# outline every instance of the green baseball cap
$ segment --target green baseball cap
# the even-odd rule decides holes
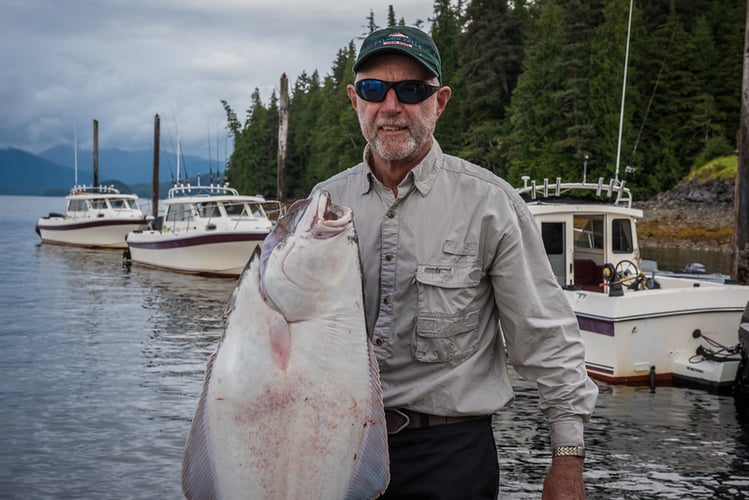
[[[373,31],[363,42],[353,69],[356,73],[364,63],[373,57],[387,53],[403,54],[416,60],[442,82],[441,58],[438,50],[430,36],[422,30],[408,26],[393,26]]]

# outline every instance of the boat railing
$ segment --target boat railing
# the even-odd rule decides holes
[[[74,185],[70,190],[69,194],[71,195],[91,193],[94,194],[121,194],[119,190],[113,185],[100,185],[96,186],[90,185]]]
[[[173,198],[181,196],[206,196],[227,195],[238,196],[239,192],[235,189],[230,187],[228,183],[203,185],[199,184],[193,185],[189,183],[179,183],[169,189],[168,198]]]
[[[578,191],[587,191],[594,192],[596,197],[600,197],[605,196],[609,198],[615,195],[616,197],[612,203],[616,206],[624,206],[631,208],[632,200],[632,196],[629,188],[625,187],[625,181],[617,179],[611,179],[607,184],[601,176],[596,183],[584,182],[577,182],[565,183],[561,182],[561,178],[557,177],[554,183],[550,183],[548,178],[544,178],[540,184],[528,176],[522,176],[523,186],[517,189],[518,194],[530,194],[531,199],[535,200],[540,197],[547,198],[551,196],[559,197],[573,190]]]

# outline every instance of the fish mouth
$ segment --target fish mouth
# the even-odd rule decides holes
[[[314,196],[312,201],[315,205],[314,210],[308,210],[311,214],[311,220],[302,227],[307,227],[306,231],[316,238],[325,239],[332,237],[340,233],[351,223],[352,217],[352,212],[349,208],[331,203],[330,194],[325,191],[321,191]]]

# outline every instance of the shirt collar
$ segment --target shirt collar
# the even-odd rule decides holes
[[[420,163],[415,166],[406,177],[412,177],[416,188],[423,196],[427,196],[444,161],[444,156],[440,146],[434,137],[432,140],[432,146],[430,150]],[[360,180],[360,194],[367,194],[371,189],[375,177],[369,162],[371,156],[370,147],[368,143],[364,149],[363,158],[364,165],[363,174]]]

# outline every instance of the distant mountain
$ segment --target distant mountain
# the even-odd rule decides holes
[[[75,158],[72,146],[57,146],[37,155],[21,150],[13,148],[0,149],[0,194],[33,195],[61,195],[66,193],[75,182]],[[116,149],[99,149],[98,176],[100,184],[119,182],[133,187],[133,192],[150,197],[153,174],[153,152],[148,150],[140,151],[127,151]],[[180,160],[180,177],[184,179],[188,176],[194,180],[199,173],[203,184],[209,183],[209,173],[217,174],[217,162],[194,156],[182,156]],[[159,158],[159,177],[162,193],[168,188],[168,184],[176,177],[177,164],[176,155],[168,154],[162,151]],[[89,184],[93,182],[93,151],[78,150],[78,184]]]
[[[144,183],[151,183],[153,176],[153,150],[128,151],[117,149],[99,149],[99,179],[106,178],[117,179],[127,184]],[[180,157],[180,177],[193,176],[200,172],[208,172],[210,168],[215,172],[217,168],[216,161],[189,155]],[[73,168],[75,164],[73,146],[57,146],[42,152],[39,156],[53,162]],[[177,162],[176,153],[167,153],[162,150],[159,157],[159,179],[163,182],[168,182],[177,176]],[[93,151],[78,150],[78,171],[93,174]],[[221,169],[223,173],[223,164]]]
[[[0,149],[0,194],[29,195],[39,195],[49,191],[61,189],[65,192],[75,183],[75,174],[74,169],[18,149],[12,148]],[[92,173],[83,173],[79,171],[78,182],[90,184],[92,180]]]

